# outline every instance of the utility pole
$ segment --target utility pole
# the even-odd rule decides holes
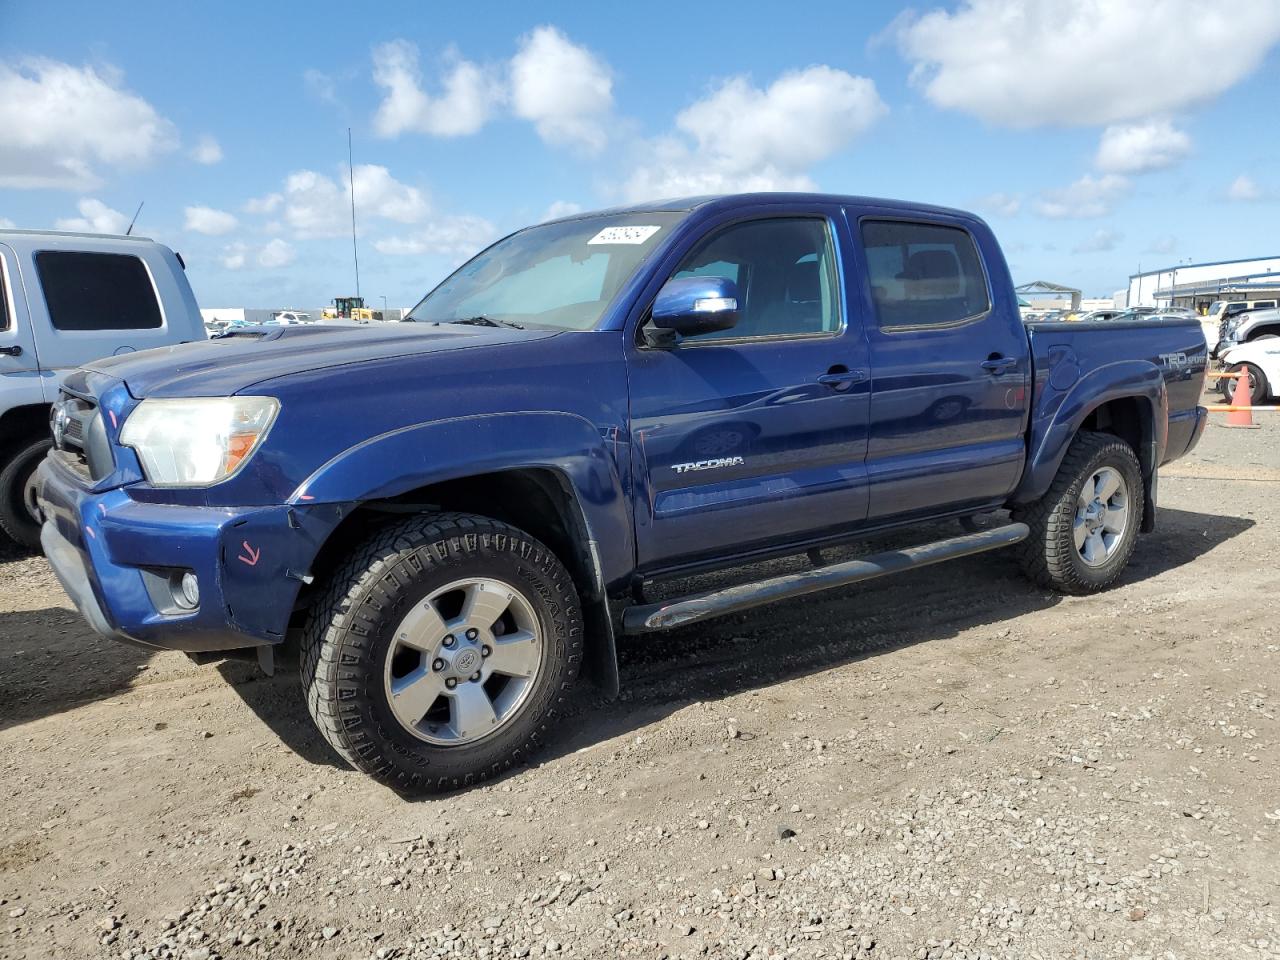
[[[354,189],[354,175],[351,128],[348,128],[349,177],[351,206],[353,253],[353,260],[355,272],[355,288],[356,297],[360,297],[360,289],[356,224],[356,211]]]

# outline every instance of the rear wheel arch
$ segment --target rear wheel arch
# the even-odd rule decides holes
[[[1155,498],[1152,494],[1156,469],[1159,463],[1160,447],[1155,428],[1156,414],[1153,402],[1145,396],[1127,396],[1107,400],[1095,407],[1085,418],[1078,429],[1076,437],[1088,432],[1116,436],[1132,448],[1141,468],[1144,490],[1143,505],[1140,531],[1146,533],[1155,530]]]
[[[0,447],[7,454],[17,447],[24,447],[32,442],[49,436],[49,419],[52,404],[42,402],[31,404],[24,404],[12,407],[0,414]]]

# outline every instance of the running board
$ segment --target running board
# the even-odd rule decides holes
[[[739,612],[761,605],[931,565],[944,561],[1013,545],[1027,538],[1031,532],[1025,523],[1012,523],[1001,527],[895,551],[888,551],[833,565],[656,603],[632,606],[623,612],[623,627],[626,634],[646,633],[690,624],[706,619]]]

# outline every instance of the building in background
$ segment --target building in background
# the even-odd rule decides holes
[[[1189,307],[1203,314],[1214,301],[1226,299],[1247,301],[1276,300],[1280,295],[1280,256],[1195,264],[1181,264],[1131,275],[1127,293],[1127,306],[1170,306]]]

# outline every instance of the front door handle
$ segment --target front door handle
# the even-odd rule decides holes
[[[868,371],[861,369],[850,370],[834,368],[827,373],[818,377],[817,382],[838,391],[846,390],[854,384],[866,381],[869,377]]]
[[[13,346],[0,347],[0,355],[6,355],[14,357],[22,356],[23,350],[20,345],[11,345]]]
[[[983,361],[981,365],[983,369],[993,374],[998,375],[1007,372],[1016,368],[1018,364],[1017,358],[1003,357],[993,357]]]

